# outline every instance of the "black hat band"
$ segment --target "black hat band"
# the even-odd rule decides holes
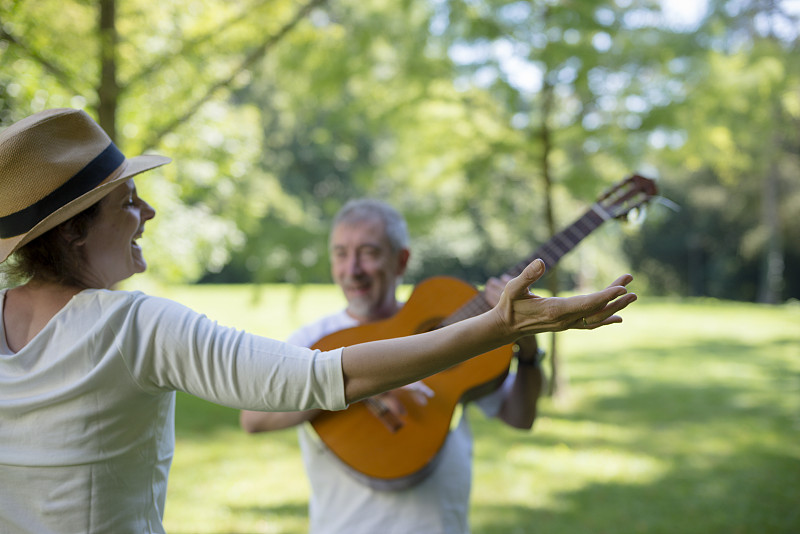
[[[112,142],[97,156],[82,169],[54,191],[30,206],[9,215],[0,218],[0,238],[9,238],[21,235],[29,231],[37,224],[60,208],[96,187],[124,162],[125,157]]]

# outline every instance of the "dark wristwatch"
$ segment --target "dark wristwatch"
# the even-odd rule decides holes
[[[526,366],[539,366],[546,355],[546,352],[541,348],[537,348],[536,356],[530,357],[521,357],[521,352],[518,345],[515,343],[513,351],[519,365]]]

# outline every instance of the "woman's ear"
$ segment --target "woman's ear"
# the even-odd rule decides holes
[[[58,226],[58,235],[69,245],[82,246],[85,242],[86,238],[85,237],[76,225],[74,220],[71,219]]]

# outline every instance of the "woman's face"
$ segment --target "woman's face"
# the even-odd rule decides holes
[[[134,181],[130,179],[114,189],[99,202],[99,213],[90,226],[85,238],[78,243],[82,248],[87,267],[86,281],[90,287],[109,288],[136,273],[144,272],[147,266],[140,247],[136,242],[144,230],[144,223],[155,216],[155,211],[148,203],[138,197]]]

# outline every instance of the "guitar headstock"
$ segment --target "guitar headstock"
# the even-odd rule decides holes
[[[597,201],[597,205],[603,209],[610,218],[624,218],[632,211],[642,206],[658,193],[658,189],[655,181],[637,174],[635,174],[618,183],[602,194]]]

